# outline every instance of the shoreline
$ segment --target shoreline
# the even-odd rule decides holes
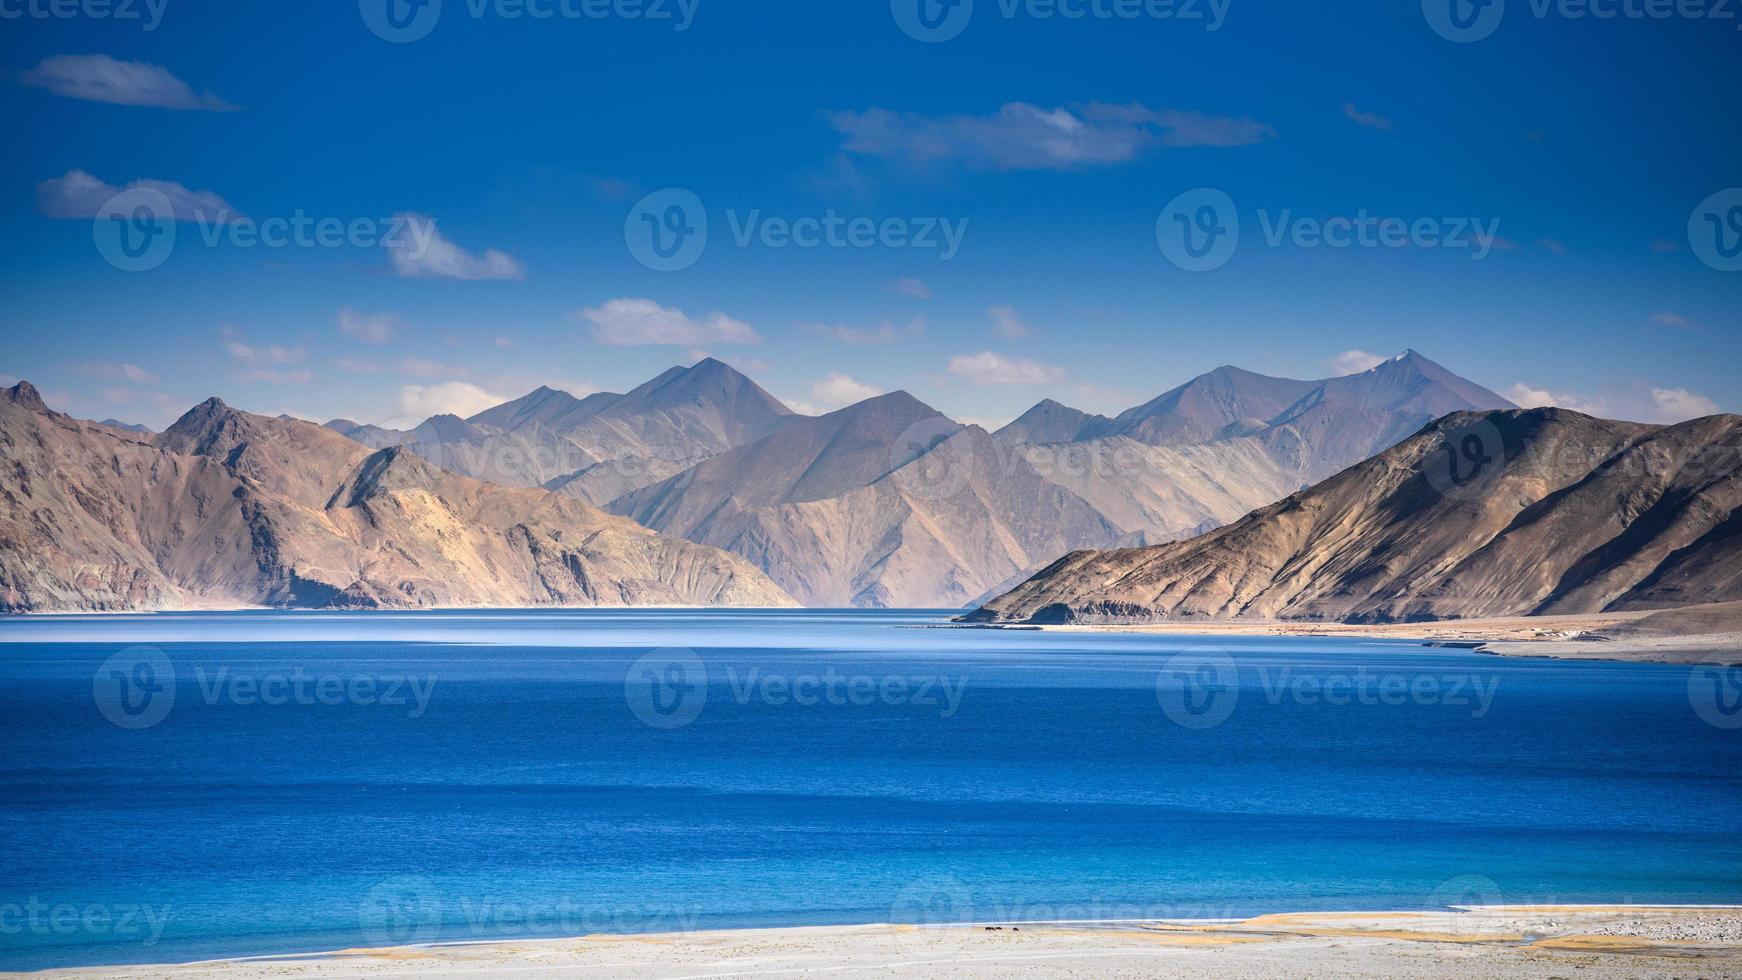
[[[1582,977],[1645,977],[1675,971],[1742,973],[1742,905],[1574,905],[1460,906],[1434,911],[1279,913],[1240,919],[1158,919],[903,925],[812,926],[540,939],[463,940],[371,949],[356,948],[150,965],[55,968],[28,974],[52,978],[154,977],[223,980],[257,977],[314,978],[457,975],[740,976],[821,972],[846,976],[884,976],[899,970],[964,977],[1005,976],[1017,970],[1038,975],[1068,975],[1088,970],[1113,976],[1292,977],[1321,973],[1354,976],[1552,977],[1576,968]]]

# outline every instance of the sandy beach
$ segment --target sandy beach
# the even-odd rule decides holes
[[[1273,914],[1240,921],[925,927],[876,925],[711,932],[405,947],[161,966],[47,971],[33,976],[61,978],[113,977],[194,980],[482,976],[505,977],[682,978],[823,975],[838,977],[943,976],[955,977],[1068,976],[1245,978],[1262,977],[1742,977],[1742,908],[1722,907],[1537,906],[1468,908],[1439,912]]]
[[[1302,636],[1384,640],[1409,640],[1466,647],[1485,653],[1510,657],[1542,657],[1558,659],[1611,660],[1685,664],[1742,664],[1742,603],[1723,603],[1652,612],[1634,612],[1555,616],[1522,616],[1375,625],[1244,620],[1141,624],[1026,627],[1052,631],[1127,632],[1190,636]]]

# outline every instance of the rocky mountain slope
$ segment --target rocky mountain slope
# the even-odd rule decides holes
[[[1665,427],[1606,421],[1558,409],[1452,414],[1378,456],[1232,524],[1194,539],[1155,547],[1070,554],[970,616],[978,622],[1122,622],[1242,618],[1368,622],[1655,609],[1742,598],[1742,416],[1717,416]]]
[[[658,530],[720,547],[751,559],[804,604],[830,606],[961,606],[1011,582],[1078,542],[1115,543],[1121,534],[1086,502],[1037,474],[1024,459],[979,428],[956,424],[904,392],[895,392],[819,418],[796,418],[763,438],[615,501],[609,508]]]
[[[444,471],[399,447],[375,450],[317,425],[242,413],[214,399],[194,408],[161,435],[148,437],[50,412],[26,382],[0,394],[0,611],[163,609],[237,604],[302,607],[722,605],[789,605],[792,600],[748,562],[714,549],[661,535],[587,505],[546,491],[497,487]]]

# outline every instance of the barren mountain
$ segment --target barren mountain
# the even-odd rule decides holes
[[[30,385],[21,383],[0,396],[0,611],[157,609],[242,604],[307,607],[482,605],[785,605],[791,599],[748,562],[708,547],[662,536],[576,501],[542,491],[502,488],[442,471],[399,447],[375,451],[320,426],[242,413],[212,398],[153,439],[50,412]]]
[[[1463,379],[1412,350],[1363,373],[1319,382],[1274,378],[1223,366],[1110,420],[1046,401],[998,433],[999,439],[1019,446],[1037,472],[1089,502],[1121,529],[1155,543],[1176,540],[1221,525],[1388,448],[1432,420],[1454,411],[1513,408],[1503,397]]]
[[[791,411],[744,375],[717,360],[708,357],[687,368],[675,367],[626,394],[596,393],[581,399],[547,386],[467,419],[439,415],[408,431],[389,430],[339,419],[327,427],[375,448],[402,445],[444,469],[507,486],[542,487],[598,505],[765,434],[792,417]]]
[[[752,560],[803,602],[810,605],[892,607],[965,605],[1080,542],[1114,543],[1120,533],[1081,499],[1038,476],[1026,461],[978,427],[959,425],[900,391],[818,418],[796,418],[767,436],[616,501],[610,508],[658,530],[727,549]]]
[[[1232,524],[1191,540],[1151,548],[1073,553],[970,616],[974,620],[1012,622],[1110,622],[1250,618],[1371,622],[1652,609],[1742,599],[1742,416],[1717,416],[1666,427],[1607,421],[1557,409],[1452,414],[1376,457]]]

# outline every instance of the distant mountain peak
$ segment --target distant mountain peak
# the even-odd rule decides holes
[[[42,399],[39,391],[29,381],[21,380],[4,392],[8,400],[23,407],[34,411],[47,412],[48,408]]]

